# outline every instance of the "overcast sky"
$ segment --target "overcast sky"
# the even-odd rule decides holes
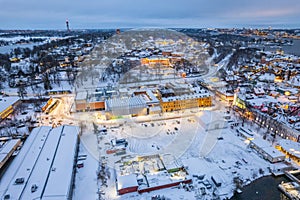
[[[150,0],[74,0],[66,2],[66,0],[0,0],[0,29],[64,29],[66,19],[68,19],[70,24],[70,29],[101,28],[117,28],[160,27],[164,28],[173,27],[198,27],[202,28],[217,27],[267,27],[271,26],[275,28],[300,28],[300,0]]]

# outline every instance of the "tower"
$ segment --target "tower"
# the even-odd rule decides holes
[[[70,32],[69,26],[69,22],[67,18],[66,21],[66,23],[67,31]]]

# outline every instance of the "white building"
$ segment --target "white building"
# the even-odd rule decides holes
[[[200,114],[197,118],[199,124],[207,131],[226,128],[228,127],[228,124],[226,120],[219,114],[215,112],[205,111],[204,111],[200,113]]]
[[[257,151],[257,152],[263,156],[263,158],[271,162],[271,163],[280,162],[285,160],[285,155],[274,147],[267,141],[260,138],[256,138],[250,141],[250,147],[251,147]]]

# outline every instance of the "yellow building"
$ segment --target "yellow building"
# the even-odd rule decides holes
[[[142,58],[141,60],[141,64],[144,65],[148,65],[153,66],[157,64],[159,64],[165,66],[170,66],[170,60],[167,58]]]
[[[14,106],[15,106],[20,102],[20,98],[18,97],[5,97],[1,98],[0,96],[0,121],[6,118],[11,114],[12,114],[14,110]]]
[[[229,102],[233,102],[234,100],[234,94],[226,92],[227,91],[222,90],[218,90],[217,92],[216,90],[216,95],[220,97],[221,99]]]
[[[191,95],[186,95],[170,97],[165,98],[161,98],[161,104],[162,112],[170,112],[178,110],[193,108],[202,107],[207,107],[212,106],[212,97],[208,94],[193,94]]]

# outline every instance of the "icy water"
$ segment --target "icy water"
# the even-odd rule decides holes
[[[285,53],[291,54],[295,55],[300,56],[300,40],[293,40],[293,45],[291,46],[284,46],[282,47]]]
[[[246,186],[242,189],[243,192],[239,194],[235,194],[231,199],[232,200],[281,200],[280,195],[281,193],[277,187],[282,181],[286,182],[290,181],[284,176],[277,177],[271,176],[267,176],[259,179]]]
[[[28,48],[32,49],[34,47],[32,46],[37,46],[41,44],[39,43],[30,43],[28,44],[18,44],[14,45],[2,46],[0,48],[0,53],[3,54],[9,53],[14,50],[14,49],[19,47],[22,48]]]
[[[288,54],[297,55],[295,56],[300,56],[300,40],[296,39],[293,40],[293,45],[287,45],[281,46],[284,51],[284,53]],[[264,47],[265,50],[274,51],[278,48],[274,48],[266,46],[267,47]]]

